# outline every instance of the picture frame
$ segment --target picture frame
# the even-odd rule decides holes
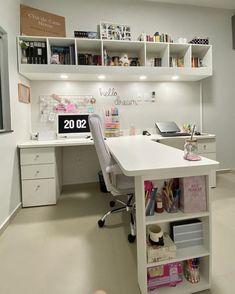
[[[106,23],[105,21],[100,23],[100,38],[104,40],[124,40],[131,41],[131,29],[129,25],[123,24],[118,24],[107,22]]]
[[[18,83],[18,98],[19,102],[25,103],[28,104],[30,103],[30,87],[27,86],[21,83]]]

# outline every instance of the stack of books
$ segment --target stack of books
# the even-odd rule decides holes
[[[154,58],[154,66],[157,67],[161,67],[162,65],[162,59],[160,58]]]
[[[202,60],[200,58],[196,57],[192,57],[192,63],[191,61],[192,67],[197,68],[198,67],[202,67]]]
[[[95,65],[93,66],[101,65],[102,63],[102,59],[101,55],[94,55],[90,54],[86,53],[88,54],[84,53],[86,54],[78,54],[78,65]]]
[[[172,57],[171,55],[170,60],[170,67],[184,67],[184,58],[182,57]]]
[[[24,52],[26,58],[27,64],[47,64],[47,49],[46,42],[44,41],[24,41],[27,47],[27,49],[22,49],[22,55]]]
[[[67,46],[51,46],[51,56],[55,55],[55,54],[59,56],[59,64],[70,65],[75,65],[75,45],[71,44],[73,45]]]

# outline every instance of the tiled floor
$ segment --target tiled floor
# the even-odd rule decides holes
[[[64,192],[57,206],[22,209],[8,228],[0,237],[0,294],[91,294],[98,289],[104,289],[110,294],[140,294],[137,282],[136,259],[136,245],[127,243],[128,225],[128,220],[125,214],[117,214],[112,216],[107,223],[106,227],[102,229],[97,228],[96,222],[100,215],[108,208],[109,196],[100,192],[96,184],[78,186],[76,192],[69,190]],[[235,228],[234,224],[235,214],[235,173],[228,173],[218,175],[218,187],[212,191],[213,231],[213,281],[211,291],[206,291],[202,294],[235,294],[233,283],[235,275],[235,255],[233,251],[235,240]]]

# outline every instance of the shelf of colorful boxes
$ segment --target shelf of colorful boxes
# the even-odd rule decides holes
[[[105,137],[116,137],[120,136],[120,124],[118,108],[114,107],[110,107],[112,108],[106,108],[104,111],[104,131]]]

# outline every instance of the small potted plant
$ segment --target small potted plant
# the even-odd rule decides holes
[[[26,51],[28,49],[29,45],[28,43],[22,40],[20,40],[19,44],[21,48],[22,52],[21,61],[22,64],[27,64],[27,60]]]

